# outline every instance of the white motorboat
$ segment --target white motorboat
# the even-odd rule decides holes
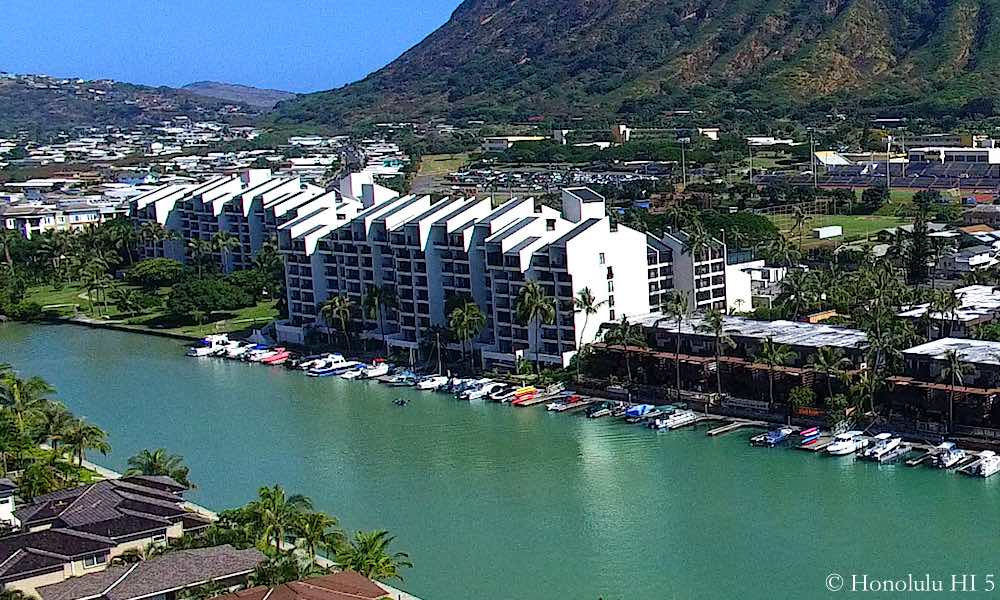
[[[243,357],[247,362],[259,363],[268,358],[278,354],[278,350],[274,348],[265,348],[259,349],[252,350]]]
[[[505,384],[497,382],[491,382],[483,385],[476,389],[470,391],[465,397],[466,400],[478,400],[483,399],[495,392],[506,387]]]
[[[689,425],[698,419],[699,415],[693,411],[687,410],[679,410],[666,417],[654,419],[650,424],[651,428],[658,429],[673,429]]]
[[[390,365],[385,362],[379,362],[366,367],[363,371],[360,378],[369,379],[380,377],[388,374],[390,370]]]
[[[470,385],[457,395],[457,398],[463,400],[470,400],[472,395],[477,393],[480,389],[489,384],[494,382],[490,379],[479,379],[473,381]]]
[[[436,375],[432,375],[419,380],[416,384],[416,388],[422,390],[437,390],[447,384],[448,384],[449,380],[448,376]]]
[[[987,450],[979,453],[979,460],[971,465],[968,469],[963,471],[968,474],[980,477],[987,478],[995,474],[1000,471],[1000,457],[995,452]]]
[[[885,457],[897,449],[903,441],[900,437],[896,437],[891,433],[883,433],[876,435],[870,446],[861,452],[860,457],[864,459],[881,462]]]
[[[849,431],[835,435],[834,439],[825,449],[826,453],[831,455],[840,456],[852,454],[864,448],[868,445],[868,439],[864,437],[863,432],[859,431]]]
[[[319,377],[331,376],[338,373],[356,363],[348,361],[339,353],[333,353],[322,359],[306,371],[308,376]]]
[[[230,341],[228,335],[223,334],[211,335],[207,336],[194,345],[189,348],[185,355],[192,357],[205,357],[210,356],[226,347]]]
[[[350,380],[357,379],[363,376],[364,372],[368,367],[363,364],[358,364],[352,367],[351,367],[344,371],[340,374],[340,378]]]
[[[935,467],[942,469],[950,469],[965,458],[965,452],[961,449],[953,442],[943,442],[935,448],[932,463]]]
[[[226,351],[225,357],[231,359],[238,359],[252,350],[255,346],[254,344],[243,342],[237,342],[236,345],[229,347]]]

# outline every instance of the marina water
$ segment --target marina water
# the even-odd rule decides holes
[[[458,600],[467,598],[572,599],[836,597],[825,586],[830,574],[897,580],[908,576],[950,579],[954,573],[991,574],[1000,567],[994,558],[1000,548],[1000,476],[985,481],[921,467],[881,466],[784,449],[748,448],[748,430],[710,439],[702,429],[657,433],[615,420],[547,413],[544,409],[461,402],[444,395],[329,378],[311,378],[280,368],[184,356],[181,341],[64,325],[0,325],[0,362],[10,362],[24,375],[41,375],[59,389],[58,397],[76,413],[110,431],[111,455],[90,457],[120,471],[131,454],[158,446],[183,455],[198,486],[189,498],[216,510],[248,502],[259,486],[280,483],[291,493],[308,494],[319,509],[339,517],[345,529],[388,528],[415,565],[401,586],[428,600]],[[406,408],[391,404],[400,395],[413,400]]]

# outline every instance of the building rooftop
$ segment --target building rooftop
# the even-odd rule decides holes
[[[44,600],[135,600],[197,586],[214,580],[231,578],[251,573],[265,557],[257,549],[237,550],[227,544],[222,546],[176,551],[151,559],[128,565],[115,565],[101,572],[72,578],[62,582],[41,587],[38,591]]]
[[[585,203],[600,202],[604,202],[605,198],[587,187],[575,187],[573,188],[566,188],[565,191],[577,197]]]
[[[954,293],[960,302],[959,308],[952,314],[945,315],[937,311],[930,312],[930,303],[924,303],[912,306],[901,312],[897,313],[900,317],[917,319],[929,314],[931,319],[938,320],[945,318],[961,322],[969,322],[988,317],[1000,315],[1000,290],[992,286],[984,285],[974,285],[956,289]]]
[[[904,351],[904,354],[925,356],[936,360],[944,360],[946,351],[955,351],[961,360],[968,363],[996,365],[1000,366],[1000,342],[959,338],[941,338],[909,349]]]
[[[867,345],[867,337],[863,331],[837,326],[780,320],[772,321],[762,321],[740,317],[726,316],[723,321],[726,335],[764,340],[770,338],[776,343],[788,345],[817,348],[825,346],[843,348],[859,348]],[[677,332],[676,321],[665,320],[655,323],[663,317],[659,313],[635,319],[646,327],[656,326],[660,329],[671,332]],[[681,333],[689,335],[700,335],[708,337],[712,335],[697,330],[704,320],[701,316],[684,320],[681,325]]]
[[[15,515],[24,525],[31,526],[35,524],[52,523],[56,526],[79,528],[106,523],[112,520],[120,519],[139,525],[138,520],[155,521],[182,516],[186,512],[182,505],[183,499],[180,495],[161,489],[164,483],[150,484],[134,480],[107,480],[35,497],[31,502],[18,508]]]
[[[49,529],[40,531],[9,536],[0,538],[0,584],[23,579],[30,574],[46,573],[63,570],[63,565],[76,558],[98,554],[105,554],[117,544],[113,540],[90,534],[62,529]]]
[[[240,591],[217,598],[216,600],[374,600],[392,596],[386,590],[364,576],[352,571],[344,571],[332,574],[300,581],[291,582],[274,587],[261,586]]]

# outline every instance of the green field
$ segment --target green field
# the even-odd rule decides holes
[[[426,176],[435,176],[446,175],[459,170],[467,163],[469,157],[467,153],[453,154],[427,155],[422,157],[417,175]]]
[[[815,215],[804,225],[803,238],[803,246],[807,248],[828,243],[833,243],[873,238],[877,232],[883,229],[908,224],[910,220],[903,217],[875,215]],[[784,215],[773,215],[769,217],[786,237],[797,241],[800,233],[792,228],[794,224],[790,216]],[[843,236],[826,240],[816,240],[811,237],[811,230],[818,227],[832,226],[837,225],[843,227]]]

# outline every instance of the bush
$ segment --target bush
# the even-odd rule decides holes
[[[235,271],[226,277],[225,281],[237,288],[250,294],[253,298],[255,302],[262,297],[269,287],[270,281],[268,277],[260,271],[255,269],[242,270]]]
[[[252,294],[216,277],[189,279],[175,286],[167,298],[165,306],[167,313],[175,317],[188,318],[198,314],[206,315],[216,311],[233,310],[255,304]]]
[[[184,267],[180,262],[165,258],[155,258],[141,261],[126,272],[125,279],[130,283],[149,289],[174,285],[180,281],[184,271]]]
[[[1,314],[13,320],[26,321],[40,318],[44,315],[41,305],[35,302],[23,300],[17,303],[4,305],[0,303],[0,314]]]

